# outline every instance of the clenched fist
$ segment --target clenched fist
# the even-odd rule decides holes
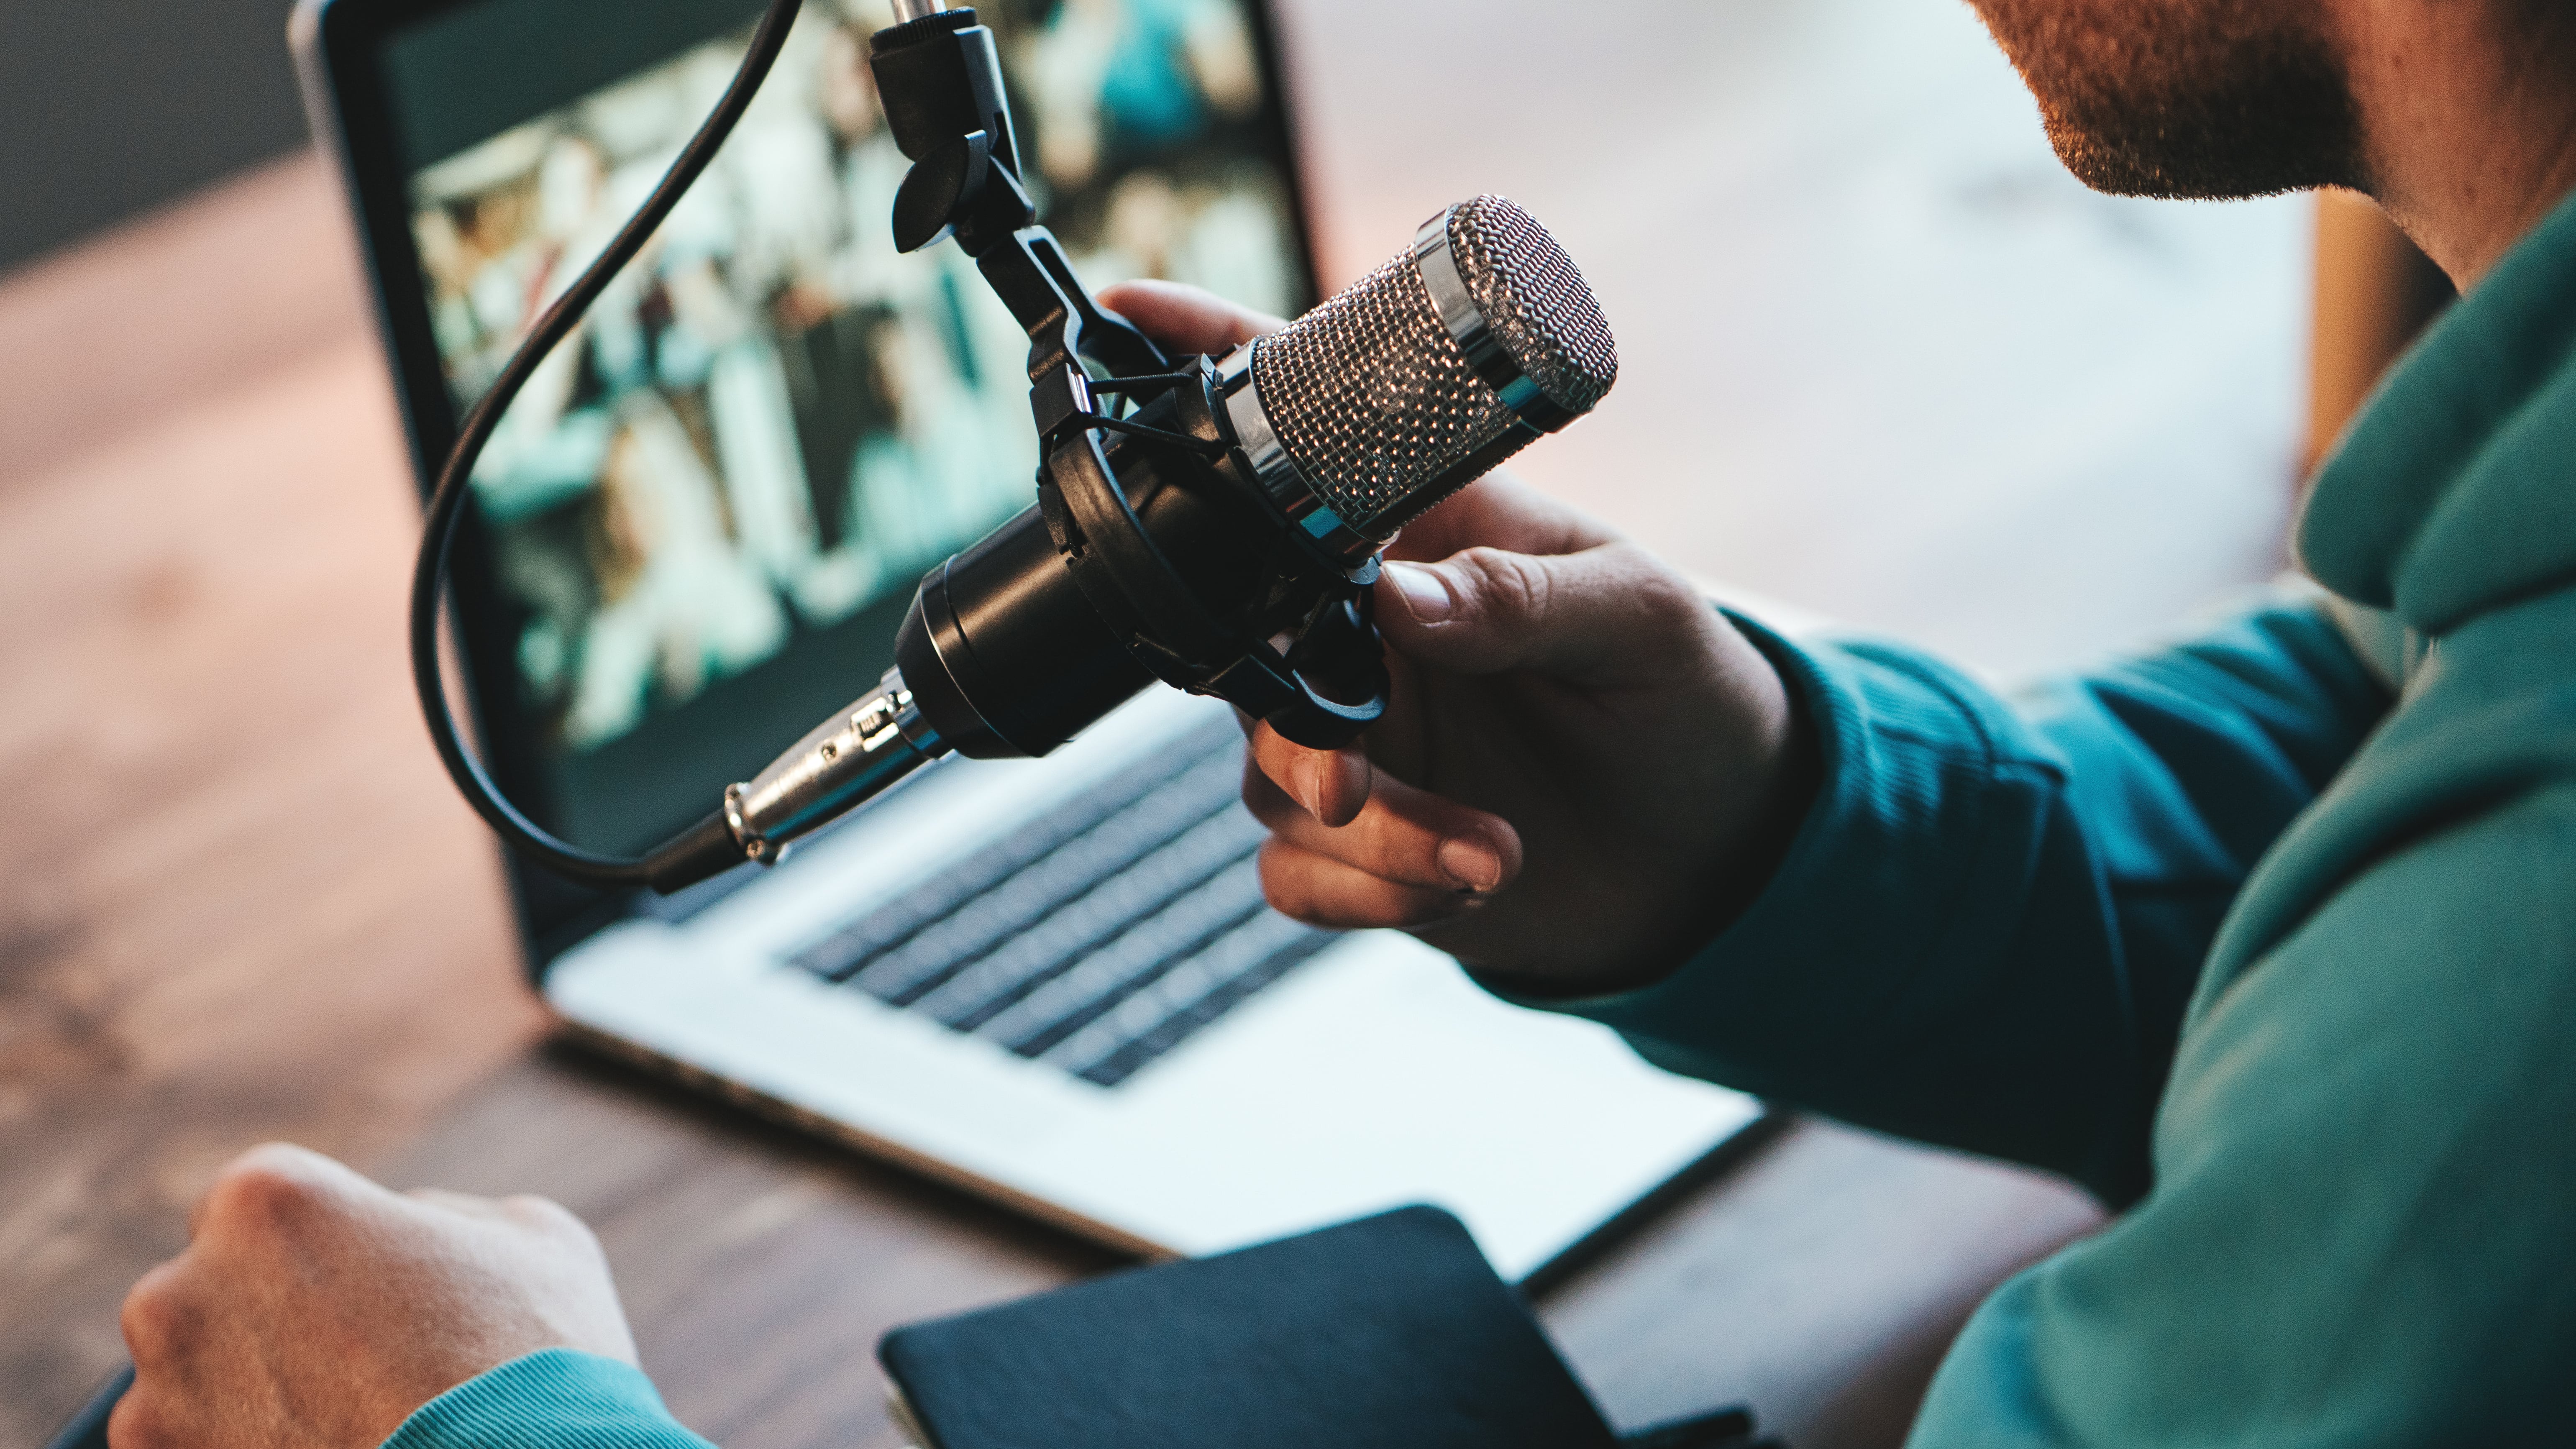
[[[526,1197],[497,1201],[433,1191],[397,1195],[318,1153],[276,1144],[248,1152],[226,1168],[192,1214],[190,1246],[141,1280],[125,1302],[122,1323],[137,1378],[110,1422],[111,1449],[374,1449],[421,1405],[484,1372],[538,1350],[563,1346],[634,1363],[635,1346],[596,1239],[574,1216],[551,1202]]]

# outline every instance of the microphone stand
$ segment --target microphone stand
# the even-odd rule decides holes
[[[937,10],[877,34],[870,57],[885,118],[900,151],[914,163],[894,202],[894,236],[899,251],[914,252],[954,237],[1032,339],[1031,380],[1086,358],[1116,377],[1167,372],[1166,355],[1130,323],[1100,308],[1077,278],[1057,239],[1042,226],[1021,182],[1018,150],[993,35],[968,7]]]

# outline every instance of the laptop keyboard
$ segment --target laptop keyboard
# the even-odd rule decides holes
[[[1263,901],[1254,858],[1266,832],[1239,803],[1242,739],[1230,721],[1220,719],[1183,737],[1151,761],[1119,775],[796,954],[794,963],[822,977],[1107,1088],[1119,1085],[1336,939],[1271,911]]]

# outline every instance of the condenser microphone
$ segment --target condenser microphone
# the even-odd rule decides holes
[[[1226,699],[1306,745],[1345,745],[1383,709],[1384,673],[1366,608],[1380,550],[1404,525],[1536,440],[1588,414],[1614,385],[1616,342],[1588,285],[1562,247],[1517,204],[1487,195],[1446,209],[1423,226],[1408,251],[1278,333],[1157,377],[1094,380],[1071,368],[1035,379],[1045,451],[1037,505],[928,574],[898,635],[895,665],[878,688],[821,726],[755,779],[728,791],[721,835],[702,827],[692,863],[665,890],[749,859],[774,864],[786,845],[949,753],[980,759],[1044,756],[1155,681]],[[1100,412],[1100,394],[1145,398],[1129,417]]]

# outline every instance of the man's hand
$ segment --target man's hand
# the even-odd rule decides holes
[[[122,1327],[136,1366],[136,1381],[110,1421],[112,1449],[373,1449],[426,1402],[494,1367],[542,1349],[563,1346],[634,1363],[635,1346],[596,1239],[569,1211],[534,1197],[497,1201],[439,1192],[395,1195],[336,1162],[299,1148],[272,1144],[247,1153],[226,1168],[192,1214],[190,1247],[143,1278],[125,1302]]]
[[[1244,798],[1273,834],[1260,859],[1266,894],[1279,910],[1320,926],[1407,928],[1473,966],[1542,991],[1588,994],[1638,986],[1668,971],[1697,940],[1723,925],[1767,876],[1812,791],[1786,690],[1768,661],[1677,572],[1579,513],[1501,475],[1473,486],[1412,524],[1392,548],[1375,604],[1396,686],[1389,714],[1357,748],[1329,754],[1297,747],[1263,725],[1254,731]],[[1102,298],[1171,349],[1218,353],[1280,324],[1183,288],[1134,283]]]

